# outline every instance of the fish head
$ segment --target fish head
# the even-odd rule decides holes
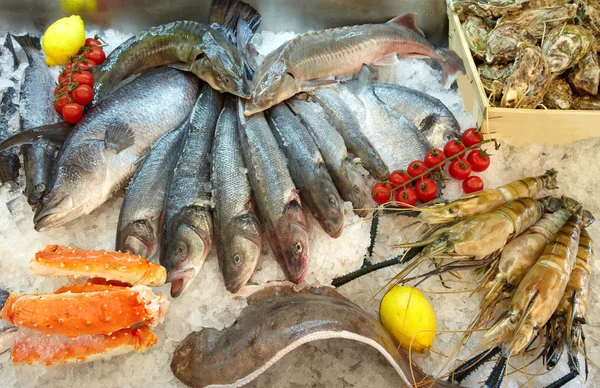
[[[288,204],[279,225],[281,226],[275,231],[274,239],[277,243],[272,245],[275,255],[281,266],[287,279],[295,283],[299,283],[303,280],[308,268],[309,246],[309,241],[308,232],[306,228],[306,223],[299,200],[294,198]]]
[[[344,217],[343,201],[340,197],[338,192],[331,179],[324,164],[320,163],[316,168],[314,172],[317,178],[318,185],[317,185],[319,194],[312,196],[312,200],[315,201],[316,208],[321,210],[314,213],[315,217],[323,228],[331,237],[336,238],[340,236],[343,230],[345,215]]]
[[[225,284],[227,290],[235,294],[241,287],[245,285],[254,272],[262,246],[262,238],[259,221],[254,214],[249,213],[238,217],[233,220],[229,227],[229,232],[225,233],[226,236],[233,236],[230,240],[225,242],[222,247],[223,252],[222,255],[223,259],[219,261]]]
[[[171,282],[171,297],[177,297],[188,287],[199,272],[212,246],[212,221],[210,213],[202,206],[192,206],[183,210],[177,217],[171,237],[165,244],[165,251],[161,258],[161,263],[167,271],[167,282]]]
[[[370,196],[363,177],[355,167],[356,166],[353,162],[349,162],[353,164],[344,170],[346,170],[347,180],[350,184],[350,188],[349,192],[350,200],[355,208],[355,213],[362,217],[367,216],[369,212],[366,208],[366,204],[367,204]]]
[[[158,238],[156,229],[149,220],[141,219],[143,220],[137,220],[128,224],[120,231],[117,249],[121,251],[142,257],[147,259],[153,256],[156,252],[158,246],[157,242]]]
[[[272,66],[261,66],[253,79],[250,89],[250,100],[246,103],[244,114],[247,116],[263,111],[293,96],[300,91],[298,89],[298,84],[294,76],[287,69],[287,67],[283,61],[275,61]]]

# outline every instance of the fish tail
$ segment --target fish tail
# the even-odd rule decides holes
[[[438,60],[442,68],[442,84],[446,85],[447,80],[450,75],[454,75],[460,72],[460,73],[465,74],[465,69],[463,61],[457,53],[451,50],[442,48],[438,48],[437,53],[439,56]]]
[[[40,39],[41,38],[27,34],[25,35],[17,36],[11,35],[12,39],[13,39],[22,47],[25,52],[29,62],[31,65],[32,59],[32,52],[39,52],[41,49]]]
[[[4,45],[9,51],[12,54],[13,58],[13,70],[16,70],[20,64],[20,62],[15,52],[15,50],[12,41],[13,37],[9,32],[6,37]]]
[[[261,21],[261,16],[253,7],[246,3],[238,0],[212,0],[209,12],[209,18],[210,24],[216,23],[226,30],[226,34],[231,38],[236,36],[237,24],[240,19],[244,20],[249,28],[254,33],[258,28]],[[235,38],[232,42],[235,43]]]

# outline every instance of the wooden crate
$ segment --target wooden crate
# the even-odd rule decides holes
[[[456,52],[463,59],[466,70],[466,75],[460,75],[457,81],[465,106],[466,110],[472,113],[483,132],[497,139],[507,141],[515,145],[521,145],[535,143],[562,144],[569,143],[580,139],[600,136],[600,111],[565,110],[525,109],[502,108],[490,106],[469,48],[458,15],[448,8],[449,26],[449,47]]]

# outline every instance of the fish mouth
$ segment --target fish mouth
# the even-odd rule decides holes
[[[39,232],[44,231],[55,228],[61,226],[66,223],[73,220],[78,216],[75,212],[71,211],[62,211],[55,209],[44,209],[43,203],[38,207],[34,216],[34,229]]]
[[[187,289],[196,275],[196,271],[189,261],[190,260],[185,260],[184,264],[180,266],[178,265],[176,269],[169,273],[167,276],[166,282],[171,283],[171,296],[175,298],[182,294],[181,293]]]

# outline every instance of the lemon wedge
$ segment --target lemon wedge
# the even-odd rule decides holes
[[[42,48],[46,56],[46,62],[49,66],[66,64],[70,56],[74,56],[85,43],[85,32],[83,20],[77,15],[63,18],[58,20],[48,27],[42,39]]]
[[[435,316],[432,308],[428,301],[417,289],[406,286],[400,286],[394,285],[383,298],[380,305],[380,319],[383,325],[396,339],[404,349],[420,353],[424,353],[428,352],[432,345],[435,336],[436,324]]]

